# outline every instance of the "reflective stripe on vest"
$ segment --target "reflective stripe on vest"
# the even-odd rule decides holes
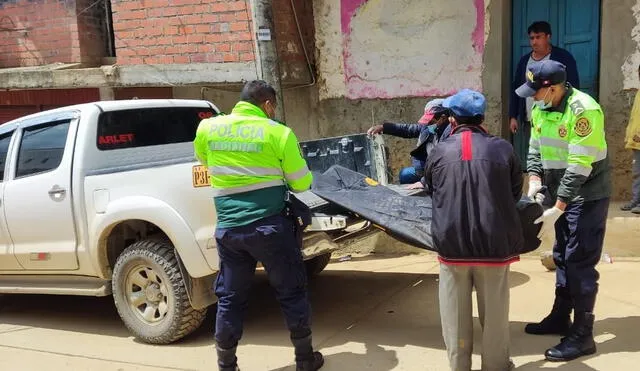
[[[543,168],[546,169],[567,169],[569,163],[565,160],[548,160],[544,159],[542,160]]]
[[[593,156],[595,162],[603,160],[607,157],[608,152],[606,147],[603,149],[594,146],[574,145],[569,145],[567,141],[553,138],[541,137],[539,142],[544,146],[567,151],[569,155],[574,154],[574,155]],[[537,151],[532,151],[530,146],[530,153],[535,154],[540,153]],[[542,163],[545,163],[544,159]]]
[[[594,163],[595,162],[603,160],[607,157],[607,148],[601,149],[597,147],[592,146],[574,145],[569,145],[569,153],[579,155],[591,156],[595,157]]]
[[[231,195],[241,193],[263,189],[272,187],[281,186],[285,185],[285,181],[279,179],[277,180],[267,181],[243,186],[224,188],[219,188],[213,187],[213,193],[214,197]]]
[[[571,164],[567,169],[567,171],[587,177],[590,175],[592,168],[590,167],[586,167],[581,165],[575,164]]]
[[[254,167],[230,166],[212,166],[208,168],[209,174],[213,176],[218,175],[238,175],[261,176],[283,176],[282,170],[278,168]]]
[[[566,149],[568,146],[568,142],[565,140],[553,138],[544,137],[540,137],[539,139],[541,147],[542,146],[547,146],[557,148],[562,148]]]
[[[287,180],[287,181],[292,182],[302,178],[306,176],[309,172],[309,168],[305,165],[300,169],[294,172],[284,174],[284,175]]]

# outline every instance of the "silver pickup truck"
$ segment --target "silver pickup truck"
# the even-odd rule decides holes
[[[219,266],[214,233],[216,218],[207,171],[194,160],[192,141],[200,120],[219,114],[218,108],[209,102],[197,100],[126,100],[96,102],[50,110],[20,118],[0,126],[0,294],[48,294],[102,296],[112,295],[119,314],[129,330],[142,341],[159,344],[176,341],[198,328],[204,319],[207,307],[216,301],[211,287]],[[303,251],[309,274],[317,274],[326,267],[332,252],[343,244],[373,232],[368,222],[308,192],[299,195],[314,210],[313,224],[305,231]],[[321,171],[335,163],[362,170],[382,182],[387,182],[382,139],[358,135],[301,143],[312,170]]]

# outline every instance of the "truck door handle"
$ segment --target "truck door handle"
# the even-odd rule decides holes
[[[66,190],[57,185],[54,185],[48,192],[49,195],[52,200],[56,201],[60,201],[64,199],[66,192]]]

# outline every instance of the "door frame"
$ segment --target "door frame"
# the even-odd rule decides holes
[[[509,102],[511,94],[511,84],[513,80],[515,71],[513,69],[515,61],[513,55],[514,36],[513,33],[514,23],[513,16],[515,0],[507,0],[502,3],[502,13],[503,25],[500,37],[503,44],[502,49],[503,60],[508,62],[503,65],[503,71],[507,74],[501,78],[503,82],[502,99],[502,115],[501,136],[508,141],[511,137],[509,126]],[[596,73],[595,89],[599,98],[602,95],[600,80],[603,62],[602,53],[602,42],[603,6],[604,0],[599,0],[598,39],[598,48],[597,52],[598,66]]]
[[[508,45],[505,49],[505,56],[509,61],[508,67],[509,73],[508,77],[509,85],[513,79],[515,71],[513,69],[514,65],[517,61],[514,60],[513,52],[514,38],[513,32],[514,24],[513,14],[514,10],[514,4],[516,0],[512,0],[505,2],[508,9],[507,13],[508,15],[508,21],[504,23],[509,25],[507,32],[509,36],[508,41]],[[597,0],[599,3],[598,36],[598,48],[597,53],[598,67],[596,73],[595,90],[600,98],[600,79],[602,67],[602,28],[603,0]],[[554,25],[552,25],[552,32],[554,29]],[[507,96],[508,98],[511,92]],[[507,116],[508,114],[508,108],[507,110]]]

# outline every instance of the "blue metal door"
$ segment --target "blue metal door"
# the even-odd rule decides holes
[[[576,59],[580,82],[580,90],[589,94],[598,100],[600,13],[600,0],[513,0],[512,54],[512,78],[518,62],[522,56],[531,52],[527,31],[528,26],[535,21],[546,21],[550,23],[552,30],[552,44],[568,50]],[[529,130],[522,128],[513,136],[513,144],[521,160],[522,166],[526,170],[526,155],[528,151]]]

